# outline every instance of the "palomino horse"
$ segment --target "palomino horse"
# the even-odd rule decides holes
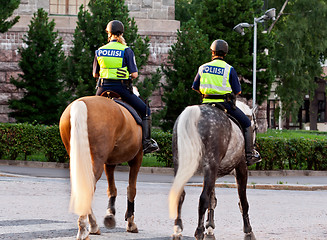
[[[129,184],[127,188],[127,210],[125,216],[128,232],[139,232],[134,222],[134,200],[136,193],[136,183],[137,177],[143,156],[142,141],[142,130],[140,125],[138,125],[130,113],[123,107],[112,100],[104,97],[95,96],[81,98],[76,100],[66,108],[61,117],[59,127],[62,140],[70,157],[71,195],[71,210],[79,215],[77,239],[88,239],[88,234],[100,234],[99,228],[92,210],[91,205],[96,184],[105,169],[108,182],[108,192],[109,202],[107,212],[103,222],[107,228],[115,228],[115,203],[117,192],[114,180],[114,170],[116,165],[127,161],[130,167],[129,178]],[[87,229],[87,219],[90,225],[89,232]]]
[[[244,227],[245,239],[255,239],[250,223],[248,213],[249,206],[246,197],[247,173],[247,167],[245,159],[244,139],[242,130],[219,109],[209,105],[196,105],[187,107],[181,114],[175,123],[173,133],[173,158],[175,170],[175,178],[169,194],[169,203],[170,217],[175,219],[173,239],[182,239],[182,234],[183,226],[181,218],[181,210],[185,195],[184,187],[187,182],[193,175],[200,165],[202,168],[204,177],[203,190],[199,200],[198,215],[198,225],[195,234],[196,240],[209,239],[215,239],[213,231],[215,227],[214,220],[214,212],[217,202],[215,195],[215,183],[216,179],[228,174],[234,169],[236,170],[236,179],[240,201],[239,206],[243,217]],[[204,217],[206,210],[208,215],[206,226],[207,231],[205,234]],[[251,114],[251,109],[247,107],[249,113]],[[240,101],[237,105],[241,108]]]

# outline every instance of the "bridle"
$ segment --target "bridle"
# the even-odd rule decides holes
[[[254,125],[253,130],[253,134],[255,137],[258,129],[256,118],[256,117],[255,113],[257,109],[257,106],[254,106],[256,107],[252,109],[252,119],[254,124],[252,125]]]

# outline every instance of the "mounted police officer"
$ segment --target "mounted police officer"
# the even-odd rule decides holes
[[[132,86],[131,81],[138,77],[138,70],[136,64],[134,52],[127,46],[124,37],[123,39],[124,27],[123,23],[117,20],[113,20],[108,23],[106,30],[108,34],[108,41],[109,43],[99,48],[96,53],[93,65],[93,77],[98,78],[97,90],[96,95],[100,96],[105,91],[110,90],[119,94],[123,100],[129,104],[138,112],[139,112],[142,118],[142,130],[143,136],[142,141],[144,154],[153,152],[159,150],[159,148],[155,140],[151,139],[151,120],[150,115],[151,113],[149,107],[138,97],[132,92]]]
[[[204,64],[200,66],[191,88],[203,95],[203,103],[212,103],[217,102],[223,106],[231,116],[238,120],[244,130],[245,144],[246,160],[248,166],[261,161],[260,154],[254,149],[253,142],[253,132],[251,126],[251,122],[247,116],[238,108],[235,105],[236,94],[237,95],[241,94],[241,86],[235,69],[230,65],[224,61],[224,58],[228,52],[228,44],[225,40],[218,39],[213,42],[210,47],[212,54],[212,61]]]

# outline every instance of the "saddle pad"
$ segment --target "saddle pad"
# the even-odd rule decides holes
[[[215,107],[220,110],[230,118],[228,119],[230,119],[240,128],[243,133],[244,131],[244,130],[241,125],[237,120],[237,119],[230,115],[222,104],[216,102],[214,103],[206,103],[204,104],[208,105],[212,107]]]
[[[137,124],[142,126],[142,120],[141,118],[133,107],[126,103],[122,101],[117,99],[113,99],[115,102],[121,105],[127,109],[131,114],[134,118]]]

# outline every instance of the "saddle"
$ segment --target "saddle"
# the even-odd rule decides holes
[[[113,91],[107,90],[108,91],[104,91],[100,96],[105,97],[111,99],[122,106],[126,108],[131,114],[135,120],[138,125],[142,126],[142,120],[140,116],[136,110],[130,105],[122,100],[121,96],[117,93]]]
[[[240,123],[237,120],[237,119],[232,116],[228,113],[226,108],[221,104],[218,102],[214,102],[210,103],[203,103],[212,107],[218,108],[220,110],[225,114],[226,114],[228,118],[232,120],[240,129],[243,133],[244,131],[244,130]]]

